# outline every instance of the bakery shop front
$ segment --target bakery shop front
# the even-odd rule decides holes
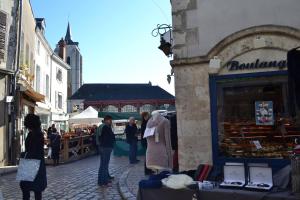
[[[287,64],[287,51],[299,45],[299,40],[294,36],[268,32],[251,35],[245,35],[232,43],[227,45],[216,55],[210,61],[209,84],[211,116],[212,144],[212,155],[214,165],[222,165],[226,162],[261,163],[267,163],[274,168],[279,169],[289,163],[289,157],[295,145],[295,139],[300,138],[300,129],[291,115],[294,102],[289,98]]]

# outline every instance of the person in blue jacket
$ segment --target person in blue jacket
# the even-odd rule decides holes
[[[111,183],[111,178],[109,174],[109,164],[111,155],[115,142],[115,136],[113,132],[111,127],[112,123],[112,117],[110,116],[105,116],[104,121],[104,126],[102,127],[101,134],[99,139],[100,145],[99,143],[100,149],[100,165],[98,179],[98,185],[102,187],[108,187],[112,186]]]
[[[126,136],[126,140],[130,147],[129,150],[129,160],[130,164],[135,164],[139,162],[139,161],[137,158],[137,150],[138,136],[137,138],[138,130],[135,122],[135,118],[131,117],[129,119],[129,123],[126,127],[125,132]]]

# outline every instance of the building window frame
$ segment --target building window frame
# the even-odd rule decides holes
[[[150,113],[155,110],[155,106],[154,106],[150,104],[145,104],[140,107],[140,112],[146,112]]]
[[[45,79],[46,84],[45,85],[45,94],[48,100],[50,96],[50,77],[47,73],[46,77],[46,81]]]
[[[36,88],[35,86],[37,92],[40,93],[41,89],[41,67],[38,65],[36,65],[36,76],[35,74],[36,80],[35,78],[36,82],[35,84]]]
[[[136,107],[132,105],[126,105],[121,108],[121,112],[125,113],[128,112],[137,112],[137,107]]]
[[[40,54],[40,48],[41,44],[40,40],[38,40],[37,45],[37,52],[39,56]]]
[[[103,112],[118,112],[118,107],[117,107],[113,105],[109,105],[103,108]]]
[[[273,158],[237,158],[221,156],[219,150],[219,131],[218,124],[219,126],[218,117],[218,101],[217,86],[217,82],[221,80],[231,79],[246,78],[267,77],[271,77],[282,76],[287,75],[287,71],[275,71],[271,72],[262,72],[242,74],[226,75],[209,75],[210,100],[211,104],[210,103],[211,111],[211,129],[212,149],[213,161],[216,166],[221,166],[225,164],[223,163],[230,162],[238,162],[251,163],[249,162],[258,163],[262,162],[270,164],[268,165],[278,169],[283,167],[290,163],[289,159]]]
[[[59,68],[57,68],[56,73],[56,80],[59,80],[57,81],[62,82],[63,77],[62,70]]]
[[[62,110],[63,108],[63,94],[60,92],[56,92],[56,108]]]

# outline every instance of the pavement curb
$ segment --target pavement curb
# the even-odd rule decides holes
[[[2,176],[13,173],[17,172],[17,166],[6,166],[4,167],[0,167],[0,176]]]
[[[122,198],[122,199],[127,200],[136,200],[136,194],[132,194],[127,185],[127,181],[128,175],[133,168],[134,167],[130,167],[130,168],[125,171],[124,171],[119,180],[118,185],[119,191]]]

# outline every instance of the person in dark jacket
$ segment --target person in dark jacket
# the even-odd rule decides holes
[[[99,138],[101,155],[100,158],[100,165],[98,177],[98,185],[102,187],[106,187],[111,186],[111,180],[109,176],[109,169],[108,171],[110,158],[115,142],[115,136],[113,132],[111,127],[112,123],[112,117],[110,116],[105,116],[104,121],[104,126],[102,127],[100,139]]]
[[[125,131],[126,136],[126,140],[129,145],[129,160],[130,164],[135,164],[139,162],[139,160],[137,160],[137,145],[138,141],[137,134],[138,132],[137,127],[135,123],[135,119],[132,117],[130,117],[129,120],[129,124],[126,126]]]
[[[55,166],[59,165],[59,158],[61,143],[61,137],[57,131],[56,128],[53,128],[52,130],[52,134],[50,136],[50,146],[52,150],[51,157],[53,160],[53,166]]]
[[[47,138],[49,139],[52,133],[53,133],[53,129],[55,129],[55,124],[52,124],[52,126],[48,128],[47,133]]]
[[[20,183],[20,187],[22,191],[23,195],[23,200],[29,200],[30,198],[30,191],[33,191],[35,195],[35,199],[37,200],[41,200],[42,198],[42,192],[46,189],[47,185],[46,169],[45,165],[44,156],[44,138],[43,134],[41,130],[41,123],[40,118],[36,115],[32,114],[28,114],[25,118],[24,122],[24,126],[28,129],[29,132],[26,138],[25,143],[25,154],[26,158],[31,159],[37,159],[41,161],[40,163],[40,167],[36,177],[33,182],[25,181],[21,181]]]
[[[147,149],[147,140],[146,138],[142,138],[145,136],[144,135],[146,129],[147,123],[150,117],[149,113],[148,112],[144,112],[140,115],[142,116],[141,133],[141,143],[144,149]],[[144,166],[144,171],[145,175],[149,175],[153,174],[153,171],[150,169],[146,167],[146,160]]]

